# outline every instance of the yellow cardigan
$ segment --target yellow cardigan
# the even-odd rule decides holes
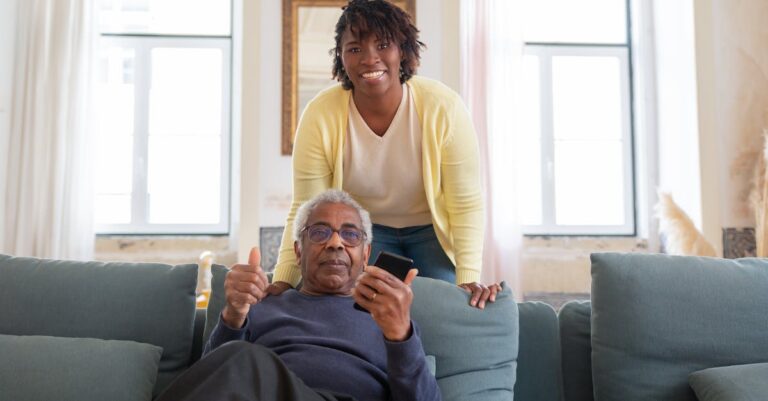
[[[480,280],[484,227],[483,203],[480,183],[478,142],[469,114],[458,94],[439,82],[414,75],[408,82],[422,127],[422,171],[426,196],[438,241],[456,267],[456,285]],[[285,281],[296,287],[301,278],[301,271],[297,264],[293,246],[293,223],[298,207],[317,194],[329,188],[342,189],[343,171],[343,148],[348,126],[350,92],[339,85],[320,92],[307,106],[299,123],[293,151],[293,199],[286,222],[273,281]]]

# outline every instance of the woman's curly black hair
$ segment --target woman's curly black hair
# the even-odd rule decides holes
[[[335,27],[335,47],[329,51],[334,58],[332,72],[333,78],[342,83],[342,87],[348,90],[354,88],[352,83],[343,67],[341,56],[341,42],[343,34],[348,27],[355,36],[362,38],[374,35],[384,40],[391,41],[399,45],[402,56],[399,74],[401,84],[405,83],[414,75],[419,64],[421,49],[427,47],[424,43],[418,40],[419,31],[413,24],[410,16],[402,9],[384,0],[350,0],[347,6],[343,7],[343,12]]]

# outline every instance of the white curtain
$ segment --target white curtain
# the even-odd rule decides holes
[[[11,118],[5,196],[5,234],[0,252],[21,256],[86,260],[92,258],[94,241],[93,226],[91,149],[90,104],[94,38],[92,0],[19,0],[17,7],[15,66],[10,110]]]
[[[483,261],[483,282],[505,281],[510,285],[518,299],[522,298],[520,269],[522,237],[518,215],[516,148],[516,126],[519,97],[516,89],[522,61],[522,44],[519,5],[519,0],[462,0],[460,16],[461,53],[461,92],[470,110],[479,137],[483,181],[486,197],[486,228]]]

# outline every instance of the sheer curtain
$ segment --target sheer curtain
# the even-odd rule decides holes
[[[516,181],[516,123],[519,97],[516,90],[522,59],[522,44],[519,0],[462,0],[460,16],[461,54],[461,93],[468,105],[478,134],[484,187],[486,195],[486,228],[483,261],[483,282],[506,280],[519,300],[522,295],[520,270],[522,237],[518,215]]]
[[[93,75],[92,60],[95,30],[92,0],[20,0],[17,4],[15,65],[10,113],[11,117],[5,195],[5,233],[0,251],[14,255],[85,260],[92,258],[94,240],[92,217],[91,143],[90,113],[88,107],[91,96],[89,79]]]

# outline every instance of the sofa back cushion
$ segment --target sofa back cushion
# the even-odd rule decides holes
[[[568,373],[563,376],[563,385],[564,401],[593,401],[592,365],[591,360],[591,306],[589,301],[572,301],[565,304],[560,310],[558,316],[562,357],[562,371]]]
[[[203,339],[203,346],[204,348],[212,331],[218,322],[220,314],[226,304],[226,301],[224,289],[224,282],[228,269],[224,266],[214,264],[211,269],[212,273],[211,286],[211,292],[206,312],[206,322]]]
[[[560,351],[557,315],[553,308],[548,304],[540,302],[524,302],[518,304],[519,318],[519,347],[516,380],[514,390],[514,401],[561,401],[562,397]]]
[[[486,304],[485,310],[469,307],[469,296],[465,291],[453,284],[427,278],[418,277],[413,281],[414,302],[412,306],[412,318],[420,326],[425,354],[436,356],[436,376],[444,400],[512,400],[515,383],[518,352],[518,308],[507,286],[497,297],[496,302]]]
[[[174,267],[162,264],[81,262],[15,257],[0,254],[0,334],[92,338],[108,340],[127,340],[154,345],[163,348],[155,390],[155,394],[167,386],[174,377],[186,369],[190,363],[195,309],[195,292],[197,276],[197,266],[193,264]]]
[[[768,361],[768,320],[765,315],[768,302],[768,260],[755,258],[732,260],[711,258],[640,254],[606,254],[592,254],[592,350],[593,376],[596,399],[602,401],[625,400],[697,400],[688,383],[688,374],[706,368]]]

